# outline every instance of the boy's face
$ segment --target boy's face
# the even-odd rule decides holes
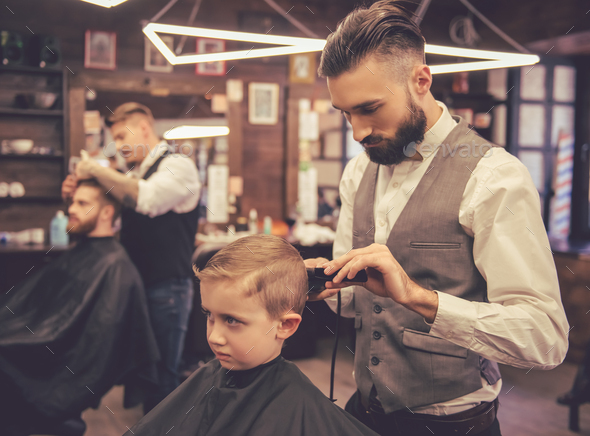
[[[268,313],[257,296],[246,296],[244,291],[235,281],[221,280],[201,281],[200,286],[203,312],[207,318],[207,333],[208,343],[223,367],[229,370],[244,370],[252,368],[272,360],[280,354],[283,342],[276,328],[281,326],[281,320],[270,320]]]

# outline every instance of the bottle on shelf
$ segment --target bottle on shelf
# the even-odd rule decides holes
[[[258,232],[258,215],[256,209],[252,208],[249,213],[248,228],[250,234],[257,234]]]
[[[67,229],[68,219],[62,210],[58,210],[56,216],[51,220],[50,227],[50,244],[53,246],[67,246],[69,243],[69,236],[67,233]]]
[[[265,216],[263,222],[263,231],[265,235],[270,235],[272,232],[272,218],[269,216]]]

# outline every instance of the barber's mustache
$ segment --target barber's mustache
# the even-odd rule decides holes
[[[380,136],[371,136],[369,135],[362,140],[361,143],[364,146],[368,146],[376,144],[382,141],[384,137]]]

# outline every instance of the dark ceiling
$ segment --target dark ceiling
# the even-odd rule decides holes
[[[169,0],[130,0],[114,8],[107,9],[77,0],[3,0],[0,12],[0,29],[14,30],[28,34],[25,24],[38,33],[58,34],[66,44],[72,44],[82,38],[86,29],[110,30],[119,33],[121,45],[143,44],[140,21],[150,19],[167,4]],[[515,40],[524,45],[531,42],[590,30],[590,1],[575,0],[471,0],[472,5]],[[260,31],[264,33],[273,25],[272,33],[278,35],[306,36],[263,0],[203,0],[194,25],[219,29]],[[342,18],[359,3],[372,4],[371,0],[275,0],[282,8],[322,38],[326,37]],[[432,0],[421,25],[427,42],[435,44],[451,44],[449,25],[454,17],[468,14],[466,7],[458,0]],[[474,25],[481,38],[478,48],[513,51],[512,47],[498,36],[478,19],[474,17]],[[196,0],[179,0],[157,22],[185,25]],[[418,5],[420,0],[404,3]]]

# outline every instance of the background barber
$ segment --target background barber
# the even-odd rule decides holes
[[[168,144],[157,137],[153,128],[154,120],[150,109],[141,104],[130,102],[119,106],[106,120],[116,144],[117,150],[125,159],[129,169],[125,175],[111,168],[105,168],[92,160],[81,160],[76,169],[76,177],[69,176],[62,185],[62,195],[66,198],[71,195],[76,179],[95,179],[123,205],[122,216],[121,242],[139,271],[144,282],[152,325],[162,357],[159,367],[159,391],[144,402],[144,411],[148,411],[179,385],[178,368],[192,304],[193,286],[191,264],[194,238],[198,225],[197,206],[201,187],[195,163],[185,155],[170,153]]]

